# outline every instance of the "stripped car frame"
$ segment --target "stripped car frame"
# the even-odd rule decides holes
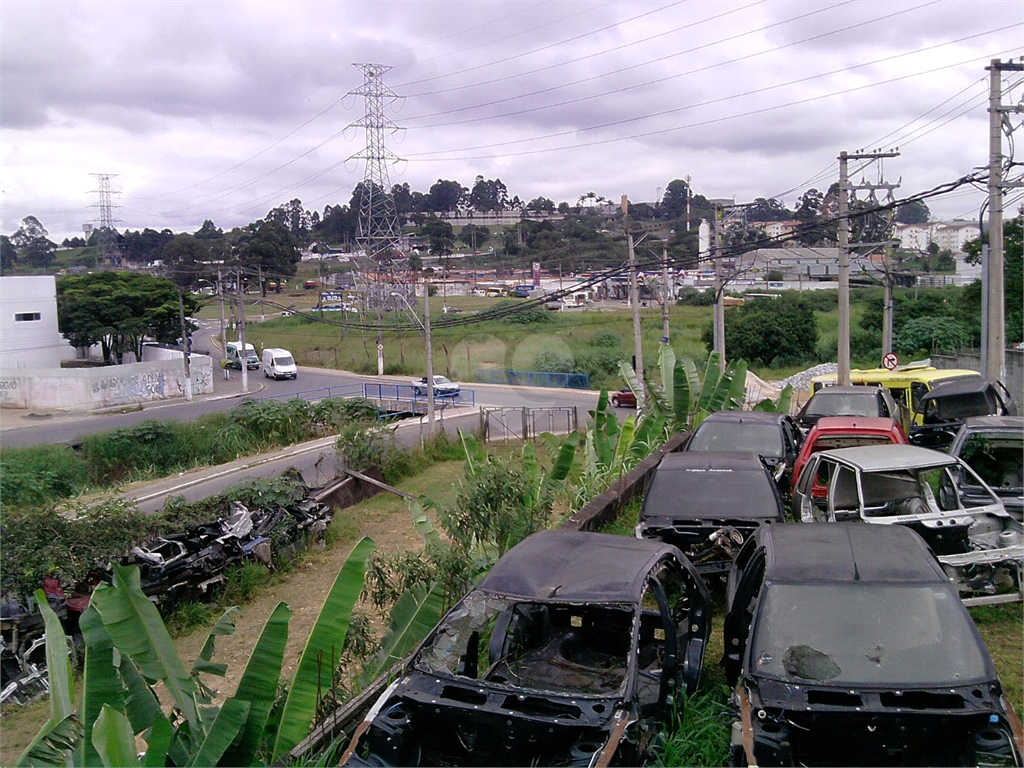
[[[692,692],[698,682],[710,627],[710,599],[702,580],[679,550],[663,543],[595,533],[543,531],[530,536],[503,556],[474,590],[449,611],[413,654],[400,677],[383,693],[360,724],[341,762],[348,765],[604,765],[635,760],[649,753],[661,724],[671,715],[679,688]]]

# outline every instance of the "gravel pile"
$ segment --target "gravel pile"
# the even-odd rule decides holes
[[[795,391],[806,390],[810,388],[812,378],[824,374],[834,374],[838,372],[838,364],[834,362],[830,362],[817,365],[792,375],[776,383],[782,388],[791,384]]]

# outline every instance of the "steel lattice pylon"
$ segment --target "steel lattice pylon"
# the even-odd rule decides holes
[[[97,222],[98,226],[97,240],[100,254],[103,259],[110,259],[114,266],[121,266],[121,259],[116,237],[115,220],[113,214],[112,194],[118,194],[111,191],[110,181],[116,174],[93,173],[89,175],[96,177],[100,187],[92,192],[100,194],[100,201],[97,206],[101,211]]]
[[[357,241],[364,254],[359,261],[361,286],[366,293],[367,308],[401,309],[401,299],[396,306],[393,293],[407,293],[406,287],[410,279],[407,259],[401,248],[401,232],[391,190],[388,167],[400,159],[385,147],[385,135],[399,129],[384,113],[384,107],[399,97],[383,83],[383,75],[392,68],[389,64],[353,64],[365,75],[363,84],[349,94],[364,97],[365,115],[350,126],[365,129],[366,148],[348,158],[366,160],[358,220]]]

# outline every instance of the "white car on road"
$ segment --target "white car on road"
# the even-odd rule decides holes
[[[434,391],[435,397],[455,397],[459,395],[461,391],[460,385],[451,381],[447,377],[439,375],[434,375]],[[426,396],[428,387],[427,377],[425,376],[411,382],[415,396]]]

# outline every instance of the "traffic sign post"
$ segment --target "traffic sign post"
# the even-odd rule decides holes
[[[882,361],[882,366],[889,371],[896,369],[899,363],[897,355],[891,352],[883,356]]]

